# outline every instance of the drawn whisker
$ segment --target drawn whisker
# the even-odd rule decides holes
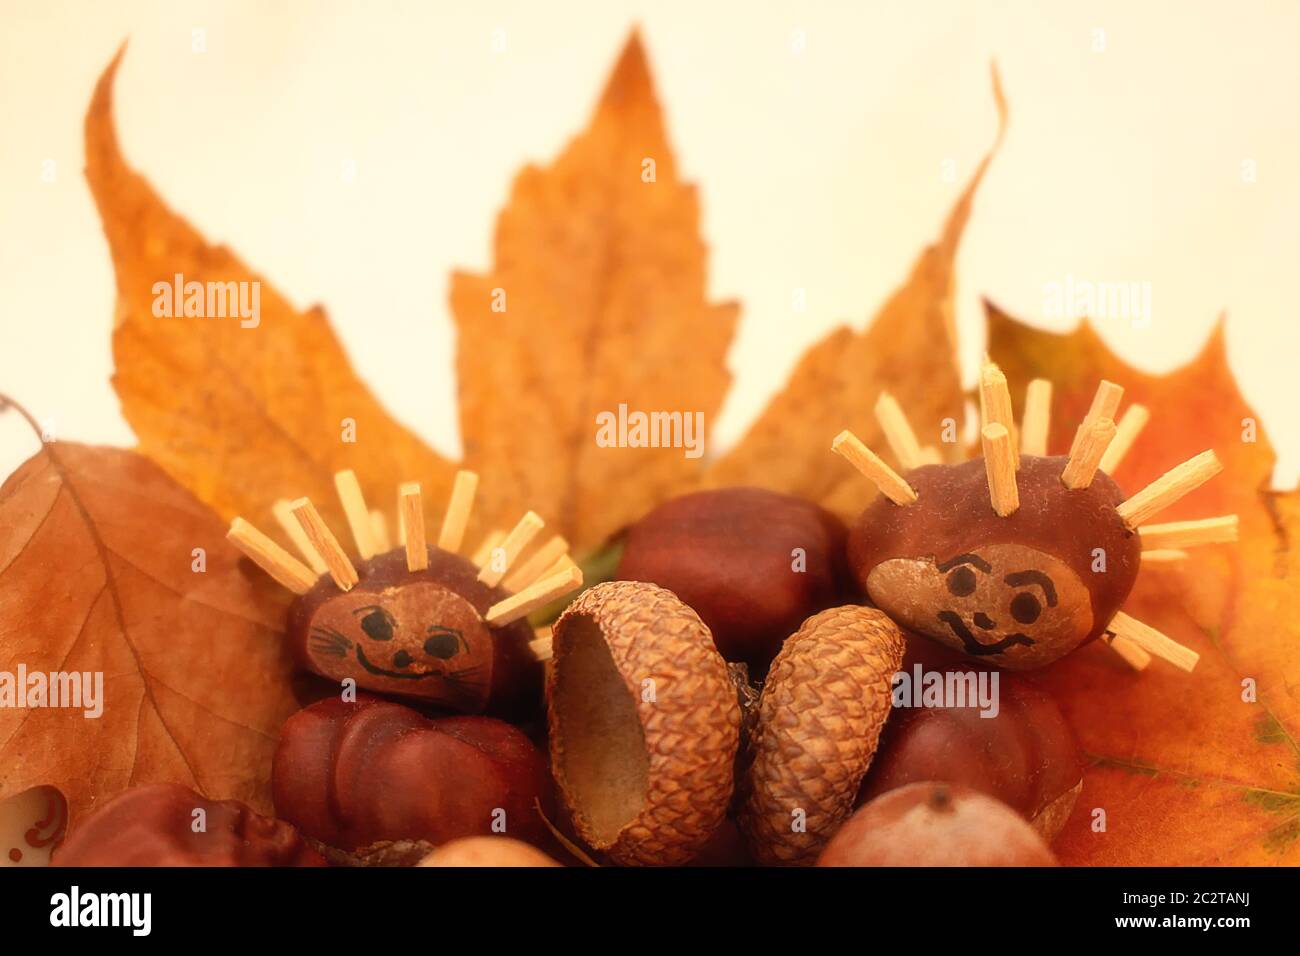
[[[352,641],[336,630],[322,625],[317,625],[312,628],[311,634],[314,639],[323,643],[332,643],[338,646],[346,648],[352,646]]]

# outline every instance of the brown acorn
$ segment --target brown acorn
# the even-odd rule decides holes
[[[627,865],[675,865],[687,862],[705,846],[724,819],[733,788],[740,715],[735,689],[707,628],[696,613],[668,590],[642,582],[609,582],[590,589],[573,602],[556,623],[547,689],[552,771],[582,839],[617,863]]]
[[[766,864],[805,865],[814,863],[820,851],[852,809],[862,779],[869,767],[891,706],[891,682],[901,663],[905,641],[899,628],[878,609],[845,605],[811,616],[786,642],[773,663],[760,700],[757,730],[751,742],[752,761],[746,773],[739,823],[758,862]]]

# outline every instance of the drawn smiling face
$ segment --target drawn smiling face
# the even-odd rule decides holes
[[[876,565],[867,576],[867,591],[873,602],[900,623],[968,655],[1012,669],[1035,668],[1063,656],[1085,640],[1092,628],[1093,616],[1090,594],[1076,573],[1062,561],[1037,549],[1017,544],[989,545],[936,562],[933,558],[891,558]]]
[[[462,596],[431,581],[421,580],[377,590],[357,589],[326,599],[311,617],[305,648],[315,671],[333,679],[355,678],[360,688],[416,697],[464,711],[479,710],[490,693],[494,638],[474,607]]]

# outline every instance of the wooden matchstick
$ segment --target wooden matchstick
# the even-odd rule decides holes
[[[528,511],[519,521],[494,550],[481,568],[477,580],[489,587],[497,586],[521,552],[544,526],[544,521],[534,512]],[[496,560],[497,549],[502,553],[501,560]]]
[[[328,568],[313,547],[290,510],[290,503],[288,499],[279,499],[271,505],[274,516],[295,547],[318,577],[328,572]]]
[[[1120,658],[1134,670],[1143,671],[1149,666],[1152,660],[1152,656],[1140,646],[1131,640],[1107,633],[1102,639]]]
[[[848,430],[844,430],[833,439],[831,450],[847,461],[876,486],[878,490],[896,504],[905,506],[917,501],[917,494],[904,479],[895,472]]]
[[[1100,418],[1093,422],[1090,430],[1071,455],[1061,477],[1062,482],[1068,489],[1075,490],[1089,487],[1098,469],[1101,460],[1117,432],[1117,426],[1110,418]]]
[[[1103,379],[1097,388],[1089,410],[1078,427],[1071,446],[1070,453],[1073,456],[1083,438],[1091,429],[1092,423],[1101,418],[1110,418],[1113,422],[1124,391],[1123,387]]]
[[[399,491],[404,526],[406,530],[404,545],[408,570],[412,572],[425,570],[428,566],[428,552],[426,540],[421,488],[419,482],[408,482],[401,485]]]
[[[341,590],[348,591],[359,581],[357,572],[339,543],[310,500],[304,497],[291,502],[290,509],[314,548],[324,560],[330,575]]]
[[[904,471],[909,471],[922,465],[922,452],[917,438],[897,400],[887,392],[881,392],[874,408],[874,414],[895,457]]]
[[[942,453],[935,445],[926,445],[921,450],[921,465],[935,465],[943,463]]]
[[[1020,431],[1020,449],[1022,454],[1038,456],[1046,456],[1049,436],[1052,383],[1049,379],[1037,378],[1030,381],[1026,389],[1024,408]]]
[[[519,592],[491,606],[485,616],[487,623],[498,628],[527,616],[535,610],[580,587],[583,580],[581,569],[576,566],[559,574],[543,578]]]
[[[980,392],[982,400],[981,405],[983,416],[981,423],[982,428],[990,424],[1000,424],[1005,428],[1010,439],[1013,453],[1019,449],[1012,409],[1011,400],[1005,375],[997,365],[991,362],[986,362],[981,371]],[[1013,469],[1019,469],[1019,454],[1013,454]]]
[[[471,514],[479,478],[476,472],[465,470],[461,470],[457,472],[437,542],[439,548],[457,554],[462,546],[464,534]]]
[[[1149,420],[1150,414],[1145,406],[1138,404],[1131,404],[1117,423],[1117,432],[1100,463],[1100,469],[1112,476]]]
[[[1142,551],[1140,555],[1141,564],[1143,567],[1150,566],[1166,566],[1175,564],[1185,560],[1189,557],[1188,552],[1178,549],[1154,549]]]
[[[358,553],[362,561],[370,560],[376,553],[371,534],[370,514],[354,471],[347,469],[335,473],[334,480],[335,486]]]
[[[568,551],[568,543],[561,535],[555,535],[538,548],[532,555],[504,578],[502,585],[505,589],[514,592],[522,589],[548,573]]]
[[[385,553],[392,548],[386,517],[380,509],[372,509],[370,516],[371,533],[374,545],[378,553]]]
[[[1216,517],[1146,526],[1138,530],[1143,550],[1180,549],[1207,544],[1233,542],[1239,539],[1239,520],[1236,514]]]
[[[1172,469],[1118,506],[1117,511],[1121,518],[1130,529],[1135,529],[1159,512],[1177,501],[1222,471],[1223,467],[1213,450],[1207,450]]]
[[[1130,640],[1151,655],[1158,657],[1189,673],[1194,669],[1200,657],[1195,651],[1180,644],[1153,628],[1121,612],[1117,612],[1108,627],[1108,631],[1120,638]]]
[[[506,533],[503,529],[494,529],[487,534],[471,557],[471,562],[480,569],[487,565],[493,550],[504,540]]]
[[[1015,463],[1016,456],[1009,433],[1004,425],[994,422],[983,426],[982,438],[987,480],[990,492],[990,499],[995,512],[1001,517],[1006,517],[1018,510],[1019,502]]]
[[[534,640],[530,641],[528,647],[537,661],[546,661],[551,659],[553,655],[553,638],[550,627],[536,629]]]
[[[235,517],[228,531],[227,539],[279,583],[299,595],[307,593],[315,584],[318,576],[254,526],[240,517]]]

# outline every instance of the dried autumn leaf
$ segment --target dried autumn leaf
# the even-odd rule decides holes
[[[705,248],[699,236],[699,209],[695,188],[679,181],[640,39],[632,35],[586,128],[547,169],[528,166],[518,175],[496,228],[494,267],[486,275],[454,274],[450,297],[458,335],[457,359],[461,426],[467,466],[482,472],[481,515],[485,526],[510,526],[527,507],[538,511],[581,552],[587,550],[696,478],[701,461],[685,457],[684,449],[599,447],[595,441],[599,412],[676,412],[711,424],[731,380],[723,364],[737,318],[738,306],[706,301]]]
[[[977,188],[1002,138],[1006,122],[1006,108],[996,68],[993,73],[993,91],[999,118],[997,138],[949,214],[938,242],[923,251],[904,284],[892,294],[863,333],[842,325],[804,353],[784,388],[772,399],[741,441],[709,470],[706,480],[710,485],[755,485],[815,500],[847,519],[857,516],[868,493],[859,475],[828,460],[829,441],[842,429],[849,428],[890,463],[898,465],[885,444],[873,410],[880,392],[889,391],[901,404],[924,444],[938,444],[942,421],[946,416],[961,421],[963,404],[952,301],[954,260]]]
[[[0,487],[0,671],[103,673],[102,716],[89,720],[80,709],[0,708],[0,800],[38,785],[54,785],[66,796],[73,818],[101,799],[133,785],[162,781],[180,782],[216,799],[235,798],[269,813],[269,775],[279,725],[297,708],[290,686],[291,666],[280,639],[286,595],[259,574],[238,567],[238,555],[224,540],[225,527],[214,514],[145,458],[124,450],[49,443]],[[192,571],[197,548],[205,551],[206,571]]]
[[[126,418],[139,440],[139,449],[226,519],[241,514],[268,531],[277,528],[269,510],[275,498],[310,496],[334,527],[344,526],[331,479],[335,471],[352,467],[371,506],[391,507],[399,480],[420,480],[429,499],[442,501],[450,486],[452,467],[388,414],[354,372],[321,307],[299,312],[225,247],[210,245],[197,231],[165,205],[148,181],[128,167],[117,144],[112,111],[112,84],[121,57],[120,51],[98,82],[85,122],[87,177],[103,223],[115,269],[118,298],[113,344],[116,372],[113,381]],[[153,314],[155,282],[172,283],[175,275],[200,283],[260,283],[260,323],[244,328],[239,318],[158,317]],[[348,422],[354,423],[355,442],[343,440]]]
[[[1157,522],[1236,513],[1240,516],[1240,543],[1194,548],[1185,566],[1154,565],[1144,568],[1124,610],[1201,653],[1200,663],[1190,676],[1156,661],[1141,675],[1126,670],[1106,647],[1096,644],[1070,656],[1041,675],[1073,725],[1092,763],[1075,813],[1055,847],[1064,863],[1113,865],[1296,864],[1300,857],[1300,581],[1290,543],[1300,538],[1300,496],[1266,491],[1275,456],[1261,426],[1251,442],[1243,424],[1257,418],[1241,396],[1227,364],[1222,324],[1195,361],[1164,376],[1145,375],[1117,359],[1087,323],[1068,336],[1029,328],[989,305],[989,353],[1007,375],[1019,415],[1025,384],[1035,376],[1055,382],[1049,451],[1064,453],[1101,377],[1125,386],[1124,406],[1136,401],[1150,409],[1151,420],[1115,474],[1129,495],[1191,455],[1212,447],[1225,465],[1223,473],[1160,515]],[[1095,807],[1106,811],[1106,832],[1092,831]],[[1246,678],[1253,682],[1256,700],[1248,700]]]

